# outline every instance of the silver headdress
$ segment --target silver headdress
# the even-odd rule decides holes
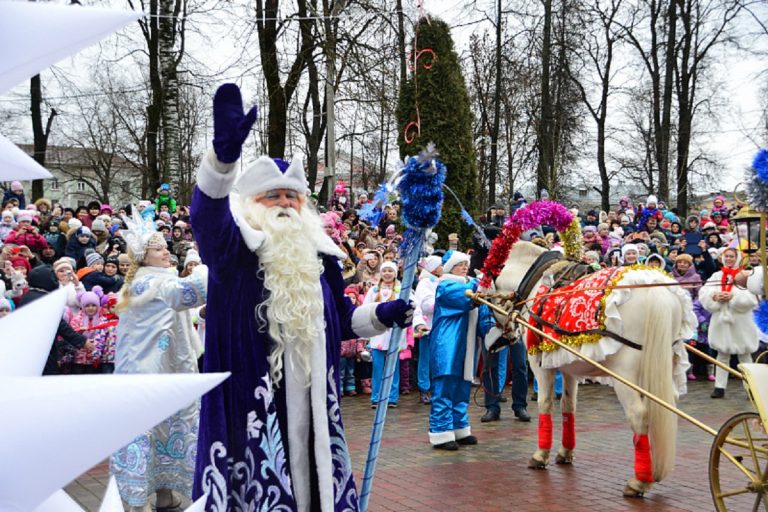
[[[150,218],[144,218],[138,210],[137,206],[132,206],[132,216],[125,215],[122,217],[128,229],[120,230],[123,237],[134,256],[135,261],[140,263],[144,259],[145,253],[148,248],[155,248],[160,249],[168,247],[162,234],[158,232],[154,221]]]

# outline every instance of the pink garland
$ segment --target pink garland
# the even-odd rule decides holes
[[[565,232],[573,221],[573,216],[561,203],[542,199],[515,211],[505,222],[502,232],[493,242],[482,271],[483,275],[479,286],[489,288],[492,282],[500,273],[508,257],[513,245],[518,241],[522,232],[533,229],[543,224],[551,226],[560,233]]]

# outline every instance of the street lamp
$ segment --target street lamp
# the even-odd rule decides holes
[[[737,214],[730,219],[734,223],[737,236],[739,249],[748,255],[759,251],[761,265],[763,269],[763,276],[768,275],[768,264],[766,258],[766,212],[756,211],[748,205],[744,204]],[[763,287],[764,296],[768,298],[768,279],[764,279]]]

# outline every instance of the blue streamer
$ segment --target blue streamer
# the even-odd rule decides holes
[[[388,201],[393,192],[391,183],[387,182],[380,185],[372,201],[363,205],[358,211],[358,216],[372,227],[377,227],[384,215],[383,207]]]

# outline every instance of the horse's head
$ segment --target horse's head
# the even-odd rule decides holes
[[[548,250],[527,241],[518,241],[513,245],[508,257],[500,274],[494,282],[496,293],[504,295],[510,295],[516,292],[527,271],[534,263],[539,256]],[[506,321],[506,317],[500,313],[494,312],[495,317],[500,324],[504,325]],[[507,309],[511,309],[513,301],[505,301],[501,306]],[[516,301],[521,298],[515,298]]]

